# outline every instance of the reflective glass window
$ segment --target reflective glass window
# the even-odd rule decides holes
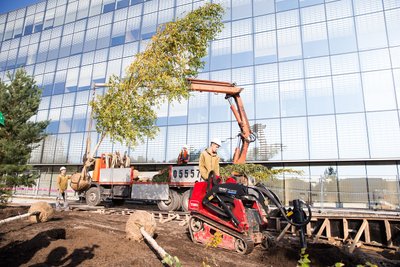
[[[188,132],[187,139],[187,143],[190,147],[190,161],[198,161],[201,153],[204,149],[208,147],[208,129],[209,125],[207,124],[195,124],[193,125],[189,125],[187,130]]]
[[[378,50],[366,51],[359,53],[360,57],[361,71],[369,71],[383,69],[389,69],[390,67],[390,61],[389,50],[387,49],[382,49]]]
[[[362,77],[365,101],[365,107],[367,111],[395,109],[396,107],[394,91],[392,76],[390,71],[379,71],[375,72],[362,73]]]
[[[51,99],[50,109],[51,108],[56,108],[61,107],[63,99],[63,95],[53,95]]]
[[[368,187],[370,195],[371,203],[375,209],[397,209],[399,202],[399,182],[397,169],[397,165],[377,165],[367,164],[368,183]]]
[[[87,105],[78,105],[80,106],[75,106],[73,118],[72,127],[72,132],[81,132],[86,130],[86,122],[87,116],[86,118],[87,110]]]
[[[84,45],[84,35],[85,33],[83,31],[81,32],[74,33],[71,48],[71,55],[77,54],[82,52]]]
[[[341,0],[337,1],[334,1],[330,3],[326,3],[326,15],[328,20],[336,19],[341,18],[348,17],[353,15],[352,2],[352,0]]]
[[[62,107],[64,107],[73,106],[75,102],[75,99],[76,93],[67,93],[69,94],[64,94],[63,102],[62,103]]]
[[[187,144],[186,139],[187,128],[186,124],[181,126],[169,126],[168,129],[166,153],[166,162],[176,163],[177,161],[178,156],[182,148],[183,144]]]
[[[395,8],[396,7],[400,7],[400,3],[399,0],[383,0],[384,5],[385,9]]]
[[[306,117],[300,117],[298,118],[284,118],[281,120],[282,140],[282,160],[309,159],[308,145],[307,122]]]
[[[280,62],[279,65],[279,79],[280,81],[284,80],[299,79],[303,78],[304,75],[303,70],[303,61],[301,60],[293,60],[295,61],[284,62]]]
[[[356,51],[357,47],[356,42],[356,36],[354,28],[353,18],[347,18],[343,19],[331,21],[328,21],[328,32],[330,48],[330,52],[333,54],[336,54],[349,52]]]
[[[214,0],[213,3],[218,3],[224,8],[225,12],[223,15],[223,20],[231,20],[231,1],[229,0]]]
[[[211,45],[211,67],[210,65],[211,70],[215,70],[220,69],[227,68],[231,67],[231,40],[229,39],[225,39],[223,40],[217,40],[212,42]]]
[[[344,208],[368,208],[368,193],[367,186],[366,173],[365,166],[356,166],[338,166],[339,188],[339,197],[342,204]]]
[[[96,50],[95,55],[95,63],[106,61],[108,58],[108,53],[109,49],[107,48],[100,50]],[[98,71],[97,69],[96,71]]]
[[[89,1],[79,1],[79,6],[77,10],[77,13],[76,20],[81,20],[79,19],[86,18],[88,16],[89,8]]]
[[[79,86],[78,90],[86,90],[90,89],[92,79],[92,65],[88,65],[86,66],[82,66],[80,70],[80,74],[78,88]]]
[[[301,24],[307,24],[314,23],[318,22],[325,21],[325,10],[324,5],[314,5],[316,6],[312,6],[300,9],[301,19]]]
[[[224,96],[220,95],[210,94],[210,109],[209,113],[210,119],[208,119],[212,122],[219,121],[226,121],[230,120],[231,117],[231,113],[228,101],[226,100]]]
[[[97,39],[96,49],[100,49],[103,48],[108,47],[110,42],[111,24],[109,24],[99,27],[99,29]]]
[[[322,208],[331,207],[338,207],[338,184],[337,169],[334,163],[329,165],[325,165],[315,166],[310,166],[311,189],[310,196],[310,201],[313,207],[318,207]],[[296,188],[301,188],[300,186]],[[308,188],[303,188],[306,190]]]
[[[48,135],[44,141],[42,156],[42,163],[53,163],[54,161],[54,154],[56,142],[56,135]]]
[[[323,23],[319,23],[308,25],[302,26],[303,53],[304,57],[310,57],[321,56],[329,54],[329,50],[327,36],[327,31],[326,24],[324,21]]]
[[[47,59],[50,60],[58,58],[60,43],[61,38],[53,38],[55,39],[51,39],[49,45],[48,50],[49,48],[48,55]]]
[[[253,76],[254,70],[253,72],[253,67],[242,67],[244,68],[240,68],[232,69],[232,78],[231,80],[240,86],[246,85],[247,84],[251,84],[255,81],[253,81]]]
[[[300,24],[299,21],[299,14],[298,10],[292,10],[284,12],[276,13],[276,17],[277,29],[292,27],[297,26]]]
[[[251,35],[247,35],[245,36],[237,37],[232,39],[232,67],[238,67],[252,65],[253,63],[253,40]]]
[[[67,77],[65,87],[65,92],[73,92],[77,90],[77,87],[79,75],[79,68],[74,68],[72,69],[68,69],[67,73]]]
[[[158,135],[155,138],[148,141],[147,162],[165,162],[166,142],[166,127],[161,127],[160,126]]]
[[[354,9],[354,13],[355,15],[359,15],[373,12],[380,11],[383,9],[382,5],[382,1],[373,1],[357,0],[353,0]]]
[[[293,9],[295,9],[299,7],[298,1],[286,0],[275,0],[276,10],[277,12],[282,11]]]
[[[86,31],[85,44],[84,48],[84,52],[85,52],[97,49],[96,48],[96,44],[97,38],[98,28],[93,28],[95,29],[90,29]]]
[[[174,17],[174,9],[167,9],[169,10],[164,10],[159,12],[158,17],[158,25],[164,24],[168,22],[173,21]]]
[[[252,32],[252,20],[250,19],[245,19],[241,20],[232,22],[232,36],[238,36],[242,35],[251,34]],[[225,37],[230,37],[230,36],[226,34],[227,36]]]
[[[50,120],[50,122],[46,129],[46,132],[49,133],[56,133],[58,132],[60,116],[60,108],[55,108],[57,109],[50,109],[49,111],[48,120]]]
[[[48,73],[43,76],[42,89],[43,87],[42,95],[45,96],[51,95],[51,94],[53,90],[53,85],[54,73]]]
[[[280,90],[281,112],[281,117],[294,116],[301,116],[306,114],[305,94],[304,89],[304,84],[303,80],[294,80],[290,81],[280,82]]]
[[[44,42],[40,42],[37,56],[36,61],[38,62],[42,62],[46,61],[49,48],[49,45],[50,41],[42,41]],[[10,58],[10,55],[9,56]]]
[[[232,20],[236,19],[240,19],[253,16],[252,15],[252,0],[236,0],[232,2]]]
[[[337,133],[339,152],[339,158],[344,159],[355,158],[353,159],[365,158],[369,158],[369,151],[368,144],[367,131],[364,113],[356,113],[352,114],[341,114],[336,116],[337,129]]]
[[[259,64],[276,62],[277,60],[276,34],[275,30],[269,32],[265,32],[257,34],[254,35],[254,58],[255,64]]]
[[[128,0],[121,0],[117,1],[117,9],[124,8],[129,6],[129,2],[131,1]]]
[[[332,114],[334,111],[333,95],[331,79],[330,77],[323,77],[321,78],[314,78],[306,80],[307,112],[309,115],[328,114]]]
[[[74,133],[72,134],[71,134],[69,147],[68,160],[69,163],[81,164],[82,163],[83,151],[83,141],[84,137],[83,133]]]
[[[166,102],[165,101],[162,105],[154,109],[157,115],[157,119],[156,124],[158,126],[167,125],[168,121],[168,103]]]
[[[54,89],[53,94],[60,94],[64,92],[65,88],[65,84],[66,79],[67,71],[57,71],[55,75],[54,85]]]
[[[78,93],[77,91],[76,98],[76,103],[74,104],[79,105],[84,104],[88,104],[89,98],[89,93],[91,98],[92,98],[92,91],[79,91]]]
[[[126,42],[130,42],[139,40],[140,38],[140,26],[141,20],[138,16],[137,18],[128,19],[126,29]]]
[[[275,14],[272,14],[264,16],[256,17],[253,18],[254,22],[254,31],[257,32],[267,31],[276,29],[276,25]]]
[[[70,135],[68,134],[60,134],[56,136],[57,140],[56,139],[56,144],[54,158],[54,162],[57,163],[65,163],[67,160],[68,147],[69,143],[69,139]]]
[[[40,103],[39,107],[38,109],[40,110],[44,109],[48,109],[49,108],[50,100],[51,97],[49,96],[47,97],[42,97]],[[47,119],[47,114],[45,119],[44,117],[44,120]]]
[[[115,7],[115,2],[111,3],[103,5],[103,13],[111,12],[114,11]]]
[[[106,68],[106,63],[104,62],[102,63],[94,64],[93,67],[93,69],[97,70],[94,72],[93,71],[93,76],[92,80],[95,82],[102,83],[106,81],[106,74],[105,76]]]
[[[278,81],[278,64],[264,64],[266,65],[261,65],[255,66],[256,78],[256,83],[269,82]]]
[[[385,12],[386,23],[386,27],[388,35],[389,45],[391,46],[400,45],[400,35],[398,34],[400,31],[400,25],[399,21],[400,13],[400,9],[396,9],[392,10],[389,10]]]
[[[255,145],[256,160],[264,160],[262,161],[271,160],[281,160],[282,145],[281,141],[280,130],[280,119],[272,119],[270,120],[257,120],[253,126],[253,130],[257,135],[257,139]]]
[[[356,17],[357,38],[358,42],[359,49],[361,50],[377,48],[386,47],[387,43],[386,31],[384,19],[383,12],[378,12],[380,13],[375,13]]]
[[[299,0],[300,7],[308,6],[313,5],[324,3],[324,1],[322,0]]]
[[[126,21],[122,21],[114,23],[112,31],[111,42],[111,46],[116,46],[125,43],[125,33]]]
[[[70,48],[72,43],[72,39],[73,35],[71,34],[72,35],[67,35],[62,37],[60,47],[59,53],[59,57],[65,57],[70,55]]]
[[[271,83],[257,84],[255,87],[255,92],[256,96],[255,98],[256,114],[256,118],[260,119],[263,118],[272,118],[279,117],[279,113],[280,109],[279,104],[279,92],[278,83]]]
[[[129,151],[129,155],[131,159],[132,162],[146,162],[146,156],[147,144],[146,142],[136,145],[135,147],[131,147]]]
[[[399,106],[400,100],[400,69],[394,69],[393,72],[394,82],[395,90],[397,99],[397,103]]]
[[[68,5],[65,19],[65,23],[69,23],[70,22],[75,21],[76,17],[76,14],[78,6],[78,2],[69,2]]]
[[[392,67],[395,68],[400,68],[400,46],[396,47],[390,48],[390,52]]]
[[[204,92],[194,92],[190,95],[192,95],[189,99],[188,121],[188,123],[195,123],[208,122],[208,112],[209,94]]]
[[[56,8],[54,22],[54,26],[58,26],[64,24],[65,14],[66,9],[66,5],[61,5],[63,6],[59,6]]]
[[[334,158],[338,158],[336,131],[335,116],[309,116],[308,119],[309,137],[310,155],[310,159],[319,159]]]
[[[337,113],[352,112],[357,112],[364,111],[363,96],[361,85],[361,80],[359,74],[351,74],[347,75],[334,76],[332,77],[333,83],[334,92],[335,108]]]
[[[344,54],[331,56],[332,72],[333,75],[351,73],[358,72],[360,71],[358,53],[350,53],[348,54]]]
[[[265,14],[274,13],[275,8],[274,3],[274,1],[260,0],[253,0],[253,15],[256,16]]]
[[[209,126],[209,142],[212,138],[216,138],[216,137],[220,139],[222,143],[221,147],[218,149],[218,153],[221,162],[228,161],[232,160],[231,145],[231,123],[229,122],[223,123],[211,123]],[[207,142],[207,146],[211,143]]]
[[[170,103],[169,113],[168,120],[168,124],[171,125],[181,124],[185,124],[187,123],[188,113],[188,104],[186,100],[182,100],[180,103],[176,102]]]
[[[294,28],[290,28],[282,29],[277,31],[278,41],[278,51],[279,59],[282,60],[287,60],[301,58],[302,54],[301,45],[300,31],[299,27],[292,27]]]
[[[398,157],[400,148],[400,132],[398,119],[398,115],[396,111],[389,111],[385,112],[371,112],[367,113],[368,136],[369,140],[371,157],[374,158],[379,158]]]
[[[156,32],[157,26],[157,13],[152,13],[143,16],[141,32],[141,38],[144,39],[148,39],[153,36]]]
[[[60,133],[66,133],[71,131],[72,122],[73,108],[74,107],[66,107],[61,109],[60,123],[59,130]]]

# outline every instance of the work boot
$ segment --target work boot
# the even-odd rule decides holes
[[[69,211],[69,205],[67,201],[66,200],[63,204],[63,208],[65,211]]]

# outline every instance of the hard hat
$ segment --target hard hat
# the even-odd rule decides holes
[[[66,170],[66,167],[62,166],[60,169],[60,171],[65,170]]]
[[[213,138],[211,141],[211,143],[214,143],[218,145],[219,146],[223,145],[222,144],[221,140],[218,138]]]
[[[184,149],[188,149],[189,147],[190,146],[186,144],[182,146]]]

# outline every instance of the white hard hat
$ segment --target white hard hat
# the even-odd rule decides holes
[[[184,149],[188,149],[189,147],[190,146],[186,144],[182,146]]]
[[[222,143],[220,139],[218,138],[213,138],[212,140],[211,138],[211,143],[214,143],[220,146],[222,145]]]
[[[60,169],[60,171],[65,170],[66,170],[66,167],[62,166]]]

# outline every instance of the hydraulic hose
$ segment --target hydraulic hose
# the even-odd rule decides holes
[[[284,207],[277,196],[270,190],[266,188],[263,184],[258,183],[254,189],[258,190],[264,195],[268,197],[277,207],[285,219],[292,225],[297,227],[301,227],[308,224],[310,222],[312,214],[310,205],[303,201],[304,200],[298,199],[307,207],[308,211],[308,214],[307,219],[303,222],[301,222],[297,223],[292,221],[287,215],[286,211]]]

